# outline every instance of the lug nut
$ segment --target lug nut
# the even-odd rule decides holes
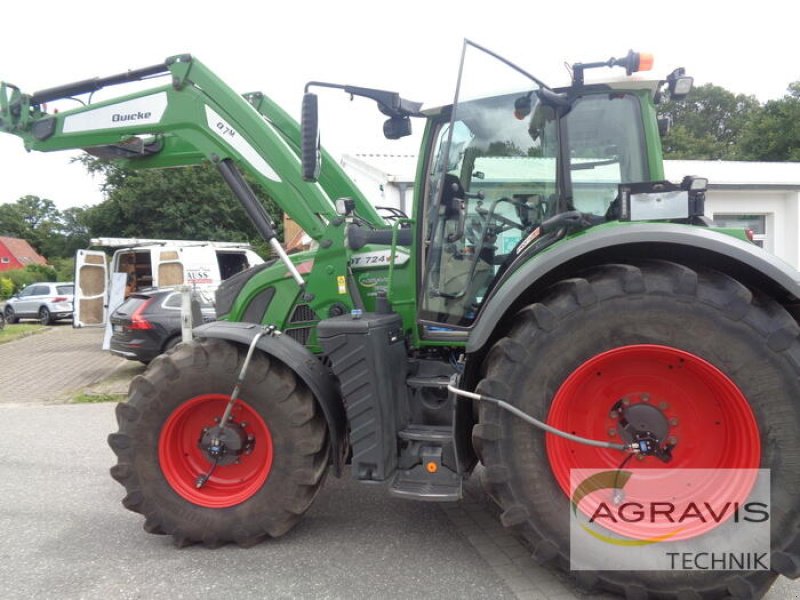
[[[667,440],[667,443],[671,446],[676,446],[678,443],[678,438],[674,436],[670,436]]]
[[[618,417],[618,412],[616,411],[611,411],[609,414],[609,418],[612,419],[617,419]]]
[[[678,426],[679,422],[679,419],[676,417],[672,417],[669,421],[670,425],[674,427],[674,426]]]
[[[640,398],[642,402],[648,402],[650,401],[650,397],[649,394],[645,393],[644,393],[640,395]]]
[[[667,402],[663,401],[659,403],[659,408],[663,411],[667,410],[669,408],[669,404]]]
[[[617,431],[616,428],[612,428],[614,427],[608,429],[608,434],[610,437],[614,437],[617,435]]]

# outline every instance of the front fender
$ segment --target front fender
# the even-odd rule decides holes
[[[513,272],[492,291],[470,332],[466,353],[477,353],[487,344],[501,321],[519,308],[522,299],[529,295],[531,289],[543,282],[552,283],[552,277],[546,277],[557,271],[559,278],[571,277],[568,267],[571,263],[576,269],[594,264],[624,260],[655,258],[702,265],[725,272],[751,286],[767,290],[774,295],[781,294],[783,301],[796,302],[800,297],[800,273],[781,260],[750,243],[704,227],[663,223],[637,223],[628,225],[610,225],[593,228],[580,235],[565,240],[528,260]]]
[[[337,477],[341,475],[348,449],[346,417],[337,382],[330,370],[306,348],[288,336],[279,334],[274,336],[265,335],[260,338],[257,344],[259,350],[283,363],[292,370],[309,388],[318,402],[328,426],[332,448],[334,472]],[[215,321],[198,327],[193,330],[196,337],[222,339],[249,347],[253,339],[263,328],[259,325],[250,323]]]

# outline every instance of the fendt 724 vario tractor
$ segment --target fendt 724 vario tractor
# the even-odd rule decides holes
[[[458,501],[464,480],[476,469],[500,510],[500,521],[525,540],[535,560],[570,568],[570,514],[578,514],[569,475],[574,469],[652,469],[651,488],[659,489],[662,472],[769,469],[771,549],[763,560],[730,570],[573,570],[579,583],[636,598],[753,598],[762,596],[777,575],[800,575],[800,342],[799,275],[736,232],[718,229],[702,214],[706,181],[694,176],[675,184],[664,181],[657,103],[686,94],[692,81],[679,69],[662,82],[622,77],[614,83],[586,83],[585,70],[621,66],[629,75],[648,66],[645,54],[573,66],[571,85],[555,89],[487,50],[467,41],[454,105],[426,110],[392,92],[312,81],[303,96],[303,128],[261,93],[238,95],[192,56],[179,54],[155,66],[27,94],[6,82],[0,91],[0,129],[23,138],[27,150],[49,151],[80,148],[132,168],[165,168],[209,162],[215,165],[275,253],[272,261],[229,278],[219,289],[215,306],[222,320],[196,328],[195,339],[156,359],[131,385],[129,399],[117,407],[119,431],[108,438],[118,460],[111,473],[125,488],[124,506],[143,515],[147,532],[172,535],[178,544],[251,544],[287,533],[311,505],[329,471],[365,482],[386,482],[387,492],[409,500]],[[407,135],[413,119],[425,121],[412,214],[380,214],[318,145],[317,89],[334,88],[375,101],[387,118],[383,133],[391,139]],[[313,239],[312,249],[287,256],[249,182],[262,187]],[[162,86],[50,113],[46,103],[161,75],[169,76]],[[722,525],[711,521],[692,536],[655,540],[682,552],[719,534]],[[628,539],[612,529],[607,536],[633,546],[653,540]],[[739,484],[737,500],[746,501],[753,479]]]

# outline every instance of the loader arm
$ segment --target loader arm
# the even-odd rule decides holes
[[[27,149],[45,152],[78,149],[113,160],[132,168],[159,168],[192,165],[207,160],[218,166],[232,163],[247,172],[312,239],[320,239],[327,222],[336,217],[332,200],[342,192],[356,199],[363,217],[379,226],[384,223],[341,170],[329,169],[330,176],[318,186],[309,185],[301,179],[297,146],[298,126],[288,115],[263,96],[257,107],[233,90],[198,60],[188,55],[176,55],[161,64],[109,77],[83,81],[29,94],[8,83],[0,83],[0,130],[21,137]],[[161,76],[171,76],[171,83],[60,112],[47,113],[46,103],[92,92],[109,86]]]

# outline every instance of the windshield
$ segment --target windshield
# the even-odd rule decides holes
[[[442,121],[433,140],[425,197],[424,225],[426,254],[421,310],[422,319],[459,326],[470,326],[495,278],[534,240],[543,247],[546,240],[535,233],[541,222],[566,210],[583,212],[586,224],[602,223],[621,183],[648,180],[638,99],[632,94],[595,91],[571,98],[557,109],[541,101],[539,81],[491,57],[491,65],[486,64],[487,57],[473,48],[466,48],[457,96],[449,121]],[[508,87],[512,80],[517,83],[516,91],[490,95],[485,88]]]
[[[605,215],[611,203],[616,197],[619,184],[646,181],[648,176],[644,147],[644,136],[637,98],[633,94],[601,93],[576,98],[565,118],[568,135],[571,181],[572,204],[578,211],[600,216]]]
[[[442,124],[437,133],[429,167],[424,220],[427,248],[421,317],[444,323],[466,325],[471,323],[497,271],[520,241],[525,229],[552,213],[557,195],[555,127],[552,114],[538,102],[539,82],[470,44],[466,44],[457,94],[450,121]]]

